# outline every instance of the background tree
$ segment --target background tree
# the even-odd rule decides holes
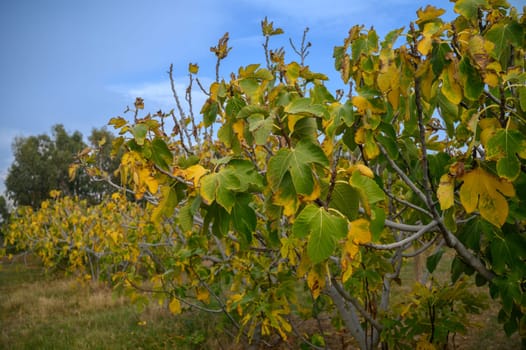
[[[2,195],[0,195],[0,246],[3,246],[3,243],[5,232],[7,229],[7,224],[9,219],[10,213],[8,206],[8,204],[6,198]]]
[[[75,155],[75,159],[69,165],[69,180],[74,183],[78,193],[82,198],[86,198],[92,204],[96,204],[101,202],[104,196],[108,195],[114,192],[119,188],[118,184],[118,177],[115,173],[119,167],[122,151],[118,145],[114,146],[114,142],[115,136],[105,128],[93,128],[89,137],[88,136],[89,147],[85,147],[81,152]],[[88,154],[90,157],[89,162],[92,166],[79,171],[79,157],[83,158],[86,162]]]
[[[56,167],[61,165],[52,163],[52,156],[54,147],[51,138],[47,135],[41,135],[37,136],[23,137],[16,138],[13,144],[14,162],[8,170],[8,174],[5,183],[7,196],[13,201],[15,205],[27,205],[37,209],[43,200],[48,198],[48,194],[51,189],[58,186]]]
[[[99,201],[102,194],[109,192],[111,187],[107,184],[96,183],[86,174],[80,174],[74,180],[70,182],[70,166],[82,151],[86,152],[87,146],[81,133],[76,131],[69,135],[63,125],[54,125],[50,136],[45,134],[34,136],[16,138],[13,144],[14,161],[10,168],[5,182],[7,195],[13,202],[15,206],[22,206],[27,205],[37,209],[43,200],[47,199],[51,190],[58,190],[67,195],[89,199],[94,202]],[[94,129],[88,140],[100,151],[97,156],[98,165],[103,169],[109,170],[113,166],[110,154],[113,135],[105,129]]]

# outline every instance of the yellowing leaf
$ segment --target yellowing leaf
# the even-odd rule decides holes
[[[364,128],[362,127],[360,127],[356,132],[354,136],[354,139],[355,143],[362,145],[366,142],[366,133]]]
[[[177,298],[173,298],[169,305],[169,309],[172,314],[180,314],[182,311],[180,302]]]
[[[445,97],[453,104],[458,105],[462,100],[463,94],[463,90],[456,77],[457,71],[454,63],[451,63],[448,67],[448,69],[444,70],[441,76],[443,84],[441,90]]]
[[[78,169],[79,165],[80,164],[71,164],[68,169],[69,180],[72,181],[75,179],[76,173]]]
[[[319,184],[319,182],[315,182],[314,185],[313,191],[311,194],[307,195],[299,194],[299,197],[304,201],[308,201],[306,202],[313,201],[319,198],[321,194],[321,188]]]
[[[370,222],[368,220],[361,218],[351,222],[349,231],[347,235],[347,239],[343,247],[341,260],[342,272],[342,282],[346,282],[351,277],[353,270],[353,265],[359,262],[359,244],[371,242]]]
[[[359,252],[359,246],[354,243],[350,238],[345,243],[342,252],[341,262],[342,270],[342,282],[344,283],[352,276],[353,268],[352,264],[356,257]]]
[[[490,138],[495,134],[497,129],[501,128],[499,121],[495,118],[485,118],[480,120],[479,125],[482,130],[480,134],[480,138],[482,145],[486,146]]]
[[[354,243],[359,244],[371,242],[370,222],[365,219],[361,218],[351,222],[348,237],[352,239]]]
[[[352,104],[357,108],[359,112],[362,112],[369,111],[373,113],[382,113],[384,110],[380,108],[376,107],[368,100],[365,97],[358,95],[357,96],[353,96],[352,100]]]
[[[454,178],[448,174],[444,174],[440,179],[439,186],[437,192],[437,196],[442,210],[446,210],[454,205]]]
[[[368,177],[372,179],[374,179],[374,174],[372,170],[370,168],[363,164],[355,164],[351,166],[348,168],[347,173],[351,174],[356,170],[357,170],[363,175]]]
[[[207,173],[209,171],[202,166],[198,164],[189,167],[183,171],[184,173],[184,177],[188,180],[193,180],[194,186],[198,187],[197,186],[201,177]]]
[[[427,5],[425,9],[420,8],[417,11],[418,20],[415,22],[418,24],[424,23],[431,20],[434,20],[446,12],[445,11],[444,9],[437,8],[431,5]]]
[[[487,85],[491,87],[495,87],[498,86],[499,82],[499,78],[497,74],[492,72],[487,72],[484,76],[484,81]]]
[[[245,140],[244,133],[245,125],[245,121],[242,119],[238,119],[232,126],[232,128],[234,132],[237,136],[240,142],[242,142]]]
[[[207,304],[210,302],[210,294],[208,290],[204,288],[199,288],[197,291],[196,296],[197,300],[201,301]]]
[[[432,43],[433,41],[432,37],[425,36],[420,41],[417,46],[418,51],[422,54],[422,55],[427,56],[432,47]]]
[[[314,299],[317,299],[325,286],[325,278],[316,272],[318,271],[312,270],[308,272],[307,281],[308,286],[312,293]]]
[[[188,71],[192,74],[197,74],[199,69],[199,68],[198,64],[190,63],[189,62]]]
[[[468,214],[478,209],[482,217],[497,227],[501,227],[505,222],[509,212],[508,204],[504,196],[510,197],[515,196],[515,191],[513,185],[509,182],[502,180],[480,168],[477,168],[463,175],[460,179],[464,182],[460,189],[460,201]]]

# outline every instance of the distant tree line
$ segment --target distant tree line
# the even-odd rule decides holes
[[[14,160],[9,169],[5,183],[7,198],[3,198],[3,204],[9,199],[15,207],[22,206],[30,206],[35,209],[39,208],[42,202],[50,197],[50,190],[58,190],[65,195],[78,197],[80,199],[85,199],[94,204],[99,202],[104,194],[113,192],[112,188],[107,182],[95,181],[86,174],[77,174],[71,182],[69,169],[79,154],[90,147],[99,149],[97,164],[104,169],[111,175],[118,166],[120,157],[111,157],[111,145],[115,135],[105,129],[93,129],[88,139],[88,144],[84,142],[82,134],[78,131],[69,134],[62,124],[52,126],[51,135],[46,134],[24,137],[17,137],[12,144]],[[3,206],[7,212],[7,205]]]

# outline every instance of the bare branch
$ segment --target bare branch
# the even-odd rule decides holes
[[[429,232],[439,224],[435,219],[428,224],[424,226],[418,231],[414,234],[404,239],[393,243],[384,245],[369,243],[363,245],[378,250],[391,250],[403,247],[407,244],[417,239],[426,233]]]
[[[378,144],[378,146],[388,161],[390,165],[401,178],[410,188],[424,203],[428,203],[425,195],[424,194],[415,184],[398,166],[389,156],[387,152],[384,147],[380,144]]]

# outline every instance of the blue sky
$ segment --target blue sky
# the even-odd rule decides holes
[[[92,128],[104,126],[110,118],[122,114],[127,105],[132,105],[136,96],[144,97],[147,111],[173,108],[167,73],[170,63],[174,64],[176,82],[183,95],[188,62],[199,63],[201,81],[210,82],[214,75],[214,56],[209,50],[226,31],[230,33],[230,45],[234,48],[222,66],[222,76],[227,77],[241,65],[264,61],[260,23],[265,16],[286,31],[272,46],[289,48],[288,39],[299,42],[304,28],[309,27],[309,40],[313,45],[307,62],[314,71],[321,71],[336,80],[332,58],[332,47],[340,44],[353,24],[363,24],[367,27],[374,26],[381,35],[405,25],[416,18],[416,10],[428,4],[447,9],[446,18],[453,18],[453,4],[446,0],[417,1],[413,0],[308,0],[298,1],[276,0],[150,0],[96,0],[84,1],[62,0],[1,0],[0,6],[0,190],[4,190],[3,182],[12,159],[11,145],[14,137],[49,133],[53,124],[62,123],[69,132],[78,130],[87,138]],[[523,4],[524,0],[511,1],[516,5]],[[294,59],[289,49],[288,59]]]

